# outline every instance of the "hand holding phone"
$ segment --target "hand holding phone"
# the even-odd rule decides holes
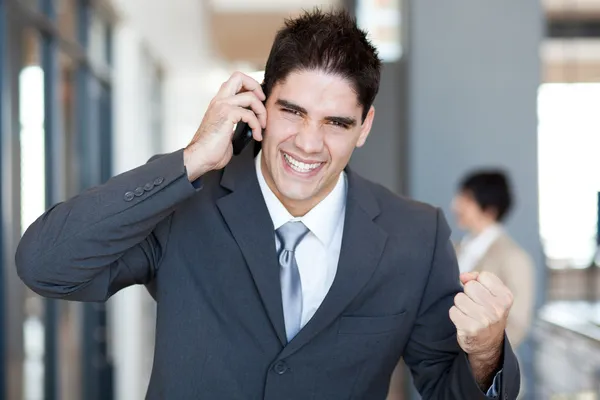
[[[251,128],[247,122],[240,121],[237,125],[234,132],[232,139],[233,155],[239,155],[244,149],[253,139],[253,132]],[[264,93],[264,86],[265,85],[261,84],[261,89],[262,87]]]
[[[234,132],[232,139],[233,155],[239,155],[244,149],[252,140],[252,136],[253,134],[252,129],[247,123],[243,122],[239,122]]]
[[[222,85],[218,93],[212,100],[205,114],[201,124],[191,141],[184,150],[184,164],[190,181],[196,180],[206,172],[223,168],[230,160],[234,151],[232,140],[234,133],[234,125],[237,124],[236,131],[247,124],[252,134],[251,138],[244,137],[245,146],[253,136],[255,140],[262,140],[262,130],[266,125],[266,110],[263,103],[266,98],[260,84],[252,78],[244,74],[236,72]],[[236,150],[241,149],[236,143]]]

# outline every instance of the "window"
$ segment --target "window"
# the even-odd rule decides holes
[[[49,207],[111,176],[112,89],[111,70],[111,12],[99,2],[83,0],[8,0],[0,3],[0,24],[7,35],[6,46],[0,46],[0,61],[14,77],[0,80],[3,95],[0,99],[1,110],[10,112],[10,124],[3,124],[3,139],[9,137],[19,144],[10,143],[13,152],[3,148],[2,152],[16,168],[7,170],[10,182],[16,182],[15,190],[2,192],[2,198],[16,210],[15,217],[0,221],[17,238]],[[92,392],[101,386],[104,393],[111,392],[110,361],[107,355],[107,336],[102,334],[106,327],[105,305],[101,304],[94,306],[43,299],[33,292],[11,282],[17,288],[12,291],[7,303],[24,310],[9,314],[10,338],[21,336],[14,343],[23,344],[22,370],[10,375],[11,398],[31,400],[60,398],[66,400],[92,397]],[[4,295],[7,284],[0,273],[0,294]],[[6,322],[0,319],[0,332],[8,332]],[[0,398],[3,393],[4,376],[0,376]],[[11,360],[11,369],[17,360]],[[0,302],[3,311],[6,303]]]
[[[598,215],[598,194],[600,187],[600,112],[598,112],[600,101],[600,83],[547,83],[540,87],[538,98],[539,128],[538,132],[539,162],[540,233],[550,268],[584,268],[590,265],[596,250],[596,235]]]

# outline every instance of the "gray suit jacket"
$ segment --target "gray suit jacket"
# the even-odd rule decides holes
[[[273,227],[257,181],[251,149],[236,157],[224,170],[211,172],[202,178],[202,188],[196,188],[188,182],[181,150],[158,158],[51,208],[27,229],[15,256],[19,275],[30,288],[43,296],[82,301],[104,301],[119,290],[134,284],[145,284],[157,302],[157,325],[154,363],[147,399],[259,399],[280,400],[385,399],[392,369],[403,356],[424,399],[486,399],[472,377],[467,358],[457,345],[456,332],[448,314],[456,293],[461,290],[456,259],[449,238],[450,231],[440,211],[426,205],[403,199],[348,170],[349,184],[342,248],[335,282],[315,315],[291,342],[286,344]],[[516,399],[519,385],[518,365],[507,339],[504,344],[502,399]]]

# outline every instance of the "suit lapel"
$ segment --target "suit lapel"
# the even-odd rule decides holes
[[[279,279],[279,266],[277,261],[273,225],[258,184],[251,147],[232,160],[226,168],[221,179],[221,185],[233,192],[219,199],[217,205],[231,232],[245,258],[264,306],[276,333],[283,346],[287,342],[285,334]]]
[[[386,242],[387,236],[373,220],[379,213],[379,207],[377,202],[363,180],[348,169],[348,191],[342,245],[336,275],[332,286],[321,305],[313,317],[289,344],[285,347],[281,356],[286,357],[298,350],[310,341],[320,332],[334,322],[370,279],[376,268],[382,255]]]

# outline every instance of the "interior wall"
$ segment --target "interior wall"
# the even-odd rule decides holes
[[[372,129],[364,146],[355,151],[350,162],[350,166],[363,176],[386,187],[397,194],[403,193],[405,189],[405,166],[406,112],[405,105],[402,99],[406,91],[406,87],[404,75],[406,62],[402,61],[384,64],[383,66],[379,92],[374,103],[375,111],[375,117]]]
[[[537,139],[537,93],[541,78],[540,46],[543,34],[543,15],[540,3],[535,1],[521,2],[498,0],[483,2],[468,0],[441,2],[430,0],[414,0],[408,10],[410,24],[408,66],[408,193],[414,198],[441,207],[448,218],[455,241],[461,236],[450,210],[452,197],[462,176],[474,168],[497,167],[505,169],[510,175],[516,200],[514,209],[507,221],[507,230],[534,259],[536,266],[536,295],[538,306],[543,303],[546,271],[539,237]],[[529,342],[521,348],[521,367],[528,381],[532,381],[532,352]]]

